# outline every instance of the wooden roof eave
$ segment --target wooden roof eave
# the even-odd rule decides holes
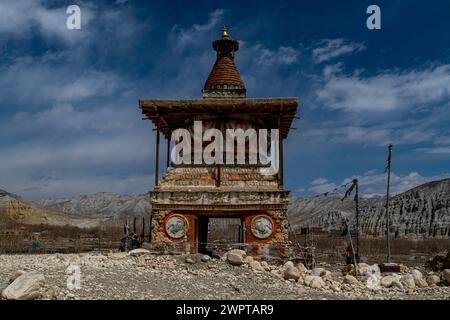
[[[286,138],[296,114],[298,102],[298,98],[267,98],[265,99],[230,99],[226,100],[208,99],[186,100],[140,100],[139,105],[143,114],[149,118],[160,130],[166,138],[170,138],[172,130],[183,126],[187,117],[198,115],[203,115],[209,112],[212,114],[230,114],[243,112],[252,116],[262,117],[271,128],[280,128],[280,132],[282,139]]]

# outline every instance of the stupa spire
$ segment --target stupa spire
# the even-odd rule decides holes
[[[227,28],[224,25],[222,29],[221,39],[215,40],[212,44],[214,49],[217,53],[217,57],[212,69],[205,83],[203,90],[203,98],[246,98],[246,89],[234,61],[234,53],[239,50],[239,44],[237,41],[230,39],[229,33]]]

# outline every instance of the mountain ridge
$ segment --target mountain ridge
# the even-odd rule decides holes
[[[94,194],[80,195],[71,197],[48,199],[44,199],[37,202],[40,205],[46,208],[53,209],[67,214],[71,214],[83,216],[93,216],[111,219],[116,221],[125,219],[128,216],[142,217],[150,214],[151,208],[147,194],[127,195],[108,192],[99,192]]]

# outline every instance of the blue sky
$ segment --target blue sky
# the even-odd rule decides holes
[[[201,89],[216,57],[210,43],[219,36],[221,25],[227,24],[232,38],[240,41],[241,49],[236,56],[236,62],[247,87],[248,97],[299,96],[299,114],[285,147],[285,177],[287,188],[297,196],[325,192],[355,176],[360,178],[362,191],[368,196],[384,193],[385,183],[384,168],[388,143],[394,143],[393,190],[399,192],[427,181],[450,177],[450,3],[446,1],[280,1],[276,2],[252,1],[86,1],[1,0],[0,9],[0,188],[34,199],[67,196],[103,191],[123,193],[144,193],[153,187],[154,135],[149,121],[141,121],[138,99],[171,98],[201,98]],[[66,29],[66,7],[72,4],[80,5],[82,15],[82,30]],[[381,7],[382,30],[368,30],[366,9],[372,3]]]

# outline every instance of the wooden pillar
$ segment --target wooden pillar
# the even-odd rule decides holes
[[[281,113],[278,119],[279,139],[278,147],[279,147],[278,153],[279,159],[279,171],[278,173],[279,185],[282,186],[284,185],[284,172],[283,147],[283,139],[281,125]]]
[[[168,137],[167,142],[167,152],[166,167],[169,168],[170,166],[170,140]]]
[[[216,162],[216,187],[220,187],[221,183],[221,164],[217,164]],[[223,116],[219,115],[219,127],[222,134],[223,137],[223,126],[222,117]],[[223,158],[223,153],[222,156]]]
[[[282,137],[280,137],[279,146],[279,174],[280,184],[283,185],[284,185],[284,169],[283,148],[283,141]]]
[[[279,136],[279,183],[282,187],[284,184],[284,169],[283,144],[283,139],[281,130],[280,129]]]
[[[159,119],[158,119],[156,131],[156,146],[155,165],[155,186],[158,186],[159,182],[159,154],[160,138],[159,123]]]
[[[353,180],[356,188],[355,193],[355,201],[356,221],[356,227],[357,231],[356,240],[356,258],[358,263],[359,261],[359,236],[360,232],[359,213],[359,192],[358,179],[355,179]]]
[[[241,239],[242,243],[246,243],[247,237],[246,233],[247,231],[245,220],[245,217],[242,217],[241,220],[242,235]]]
[[[220,187],[221,175],[221,169],[219,163],[216,167],[216,187]]]

